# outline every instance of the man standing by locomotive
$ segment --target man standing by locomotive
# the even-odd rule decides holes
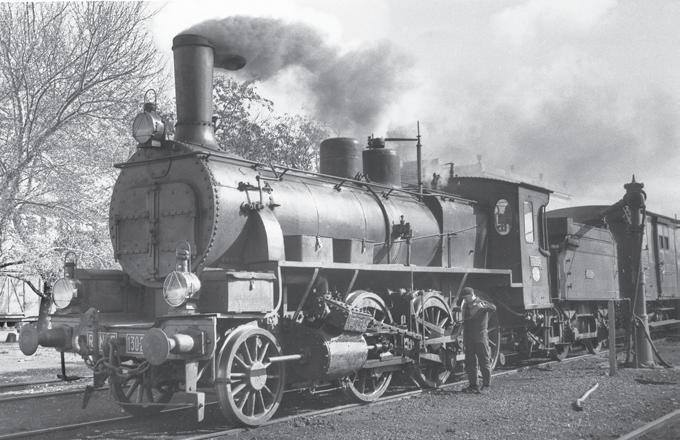
[[[469,287],[465,287],[462,291],[462,297],[464,302],[462,307],[466,373],[468,374],[469,386],[462,391],[468,393],[479,393],[481,389],[478,387],[477,378],[478,363],[482,376],[482,389],[489,387],[491,374],[490,363],[490,352],[488,334],[488,316],[490,311],[496,311],[495,305],[477,297],[473,289]]]

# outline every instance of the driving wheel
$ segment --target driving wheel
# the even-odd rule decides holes
[[[282,355],[281,347],[273,334],[266,330],[253,326],[240,329],[226,339],[217,362],[217,370],[216,390],[222,413],[232,423],[249,426],[258,426],[269,420],[278,409],[283,395],[285,367],[283,363],[270,363],[268,358]]]
[[[347,383],[346,392],[351,398],[361,403],[371,402],[376,400],[382,396],[389,386],[393,376],[393,372],[380,372],[369,369],[363,369],[350,376]],[[383,300],[377,295],[371,292],[365,291],[356,291],[349,294],[345,301],[351,306],[355,307],[366,313],[370,314],[376,321],[387,323],[392,323],[392,318]],[[372,344],[371,338],[368,334],[366,337],[368,344]]]
[[[452,324],[453,320],[452,312],[444,298],[436,294],[425,295],[423,300],[420,296],[414,302],[414,314],[413,318],[415,331],[424,335],[425,342],[429,339],[445,336],[446,329]],[[451,373],[450,369],[445,364],[445,356],[441,355],[445,349],[444,344],[426,344],[418,363],[410,371],[411,376],[420,386],[431,388],[437,387],[446,382]]]

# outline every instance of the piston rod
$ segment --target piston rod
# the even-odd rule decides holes
[[[301,354],[290,354],[292,355],[288,355],[274,356],[270,357],[266,360],[270,363],[275,363],[293,361],[301,360],[305,357]]]

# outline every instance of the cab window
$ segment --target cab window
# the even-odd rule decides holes
[[[501,199],[496,202],[494,213],[494,221],[496,232],[500,235],[508,235],[511,229],[512,217],[510,205],[506,199]]]
[[[524,201],[523,205],[524,207],[524,235],[526,243],[534,243],[534,222],[533,203],[530,201]]]

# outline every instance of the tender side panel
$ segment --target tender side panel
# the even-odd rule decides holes
[[[567,231],[558,247],[553,247],[554,257],[556,261],[556,271],[558,291],[557,297],[562,300],[572,300],[576,301],[591,300],[596,301],[614,299],[619,297],[618,282],[618,272],[616,246],[608,230],[592,226],[574,222],[570,219],[564,219]]]

